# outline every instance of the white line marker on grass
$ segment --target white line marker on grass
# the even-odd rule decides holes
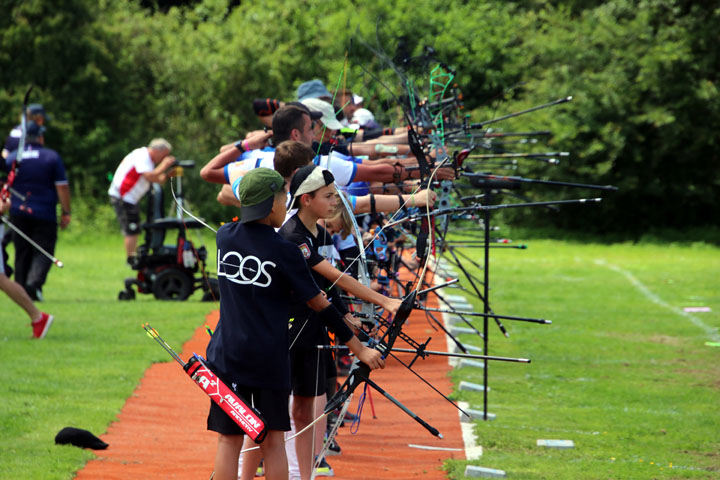
[[[648,299],[654,303],[690,320],[696,326],[701,329],[714,341],[720,341],[720,335],[718,335],[717,328],[710,327],[699,318],[679,308],[674,307],[663,300],[651,291],[630,272],[612,264],[608,263],[603,259],[597,259],[593,262],[598,265],[607,267],[614,271],[623,275]]]
[[[414,444],[408,444],[408,447],[413,448],[425,450],[442,451],[456,451],[461,452],[465,449],[457,448],[440,447],[434,446],[430,446]]]

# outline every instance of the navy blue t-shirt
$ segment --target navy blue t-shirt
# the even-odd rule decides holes
[[[290,296],[306,302],[320,293],[298,248],[278,235],[272,227],[254,222],[244,224],[234,222],[225,224],[218,230],[217,237],[218,280],[220,295],[220,320],[207,348],[207,358],[216,374],[226,382],[245,386],[281,390],[290,390],[290,374],[288,328]]]
[[[297,214],[285,222],[278,233],[287,240],[293,243],[300,252],[311,269],[322,261],[327,260],[333,263],[332,254],[334,247],[332,236],[325,229],[318,225],[318,236],[313,235],[305,226]],[[317,348],[317,344],[326,344],[328,340],[326,326],[316,315],[300,298],[292,298],[291,315],[294,319],[291,326],[290,334],[291,342],[295,348]],[[342,313],[347,312],[346,308],[339,306],[335,297],[338,293],[336,289],[328,290],[333,283],[312,269],[311,271],[317,285],[328,294],[330,300],[338,309]],[[340,338],[352,333],[341,321],[333,325],[328,325]]]
[[[10,211],[12,215],[29,216],[47,221],[56,222],[56,207],[58,200],[56,185],[62,185],[68,183],[64,164],[59,154],[52,149],[44,148],[41,144],[32,143],[25,146],[21,161],[17,168],[17,174],[13,184],[13,189],[27,198],[24,202],[18,198],[13,198],[12,205]],[[17,154],[17,150],[8,156],[5,169],[9,170]]]

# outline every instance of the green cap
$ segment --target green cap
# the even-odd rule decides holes
[[[270,214],[274,201],[275,194],[283,189],[285,181],[281,175],[274,170],[260,167],[252,170],[243,176],[237,191],[237,196],[241,203],[240,214],[240,219],[241,223],[245,223],[265,218]]]

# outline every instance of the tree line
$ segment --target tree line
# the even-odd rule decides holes
[[[397,102],[405,87],[382,57],[397,58],[400,46],[409,57],[419,58],[431,46],[436,58],[453,67],[469,121],[482,121],[572,94],[573,102],[499,123],[493,128],[508,131],[551,130],[548,150],[568,150],[572,156],[555,166],[525,160],[514,174],[543,179],[619,186],[597,207],[512,211],[507,218],[530,225],[550,225],[587,231],[639,232],[656,227],[700,227],[712,224],[720,202],[717,150],[720,110],[718,90],[720,11],[714,2],[684,2],[677,0],[549,1],[473,1],[392,0],[385,2],[267,0],[259,3],[216,0],[165,2],[65,0],[5,1],[0,27],[0,128],[7,132],[18,123],[22,95],[30,84],[35,84],[32,101],[43,103],[52,117],[45,140],[64,157],[75,197],[105,205],[108,177],[126,153],[160,135],[172,141],[176,157],[205,163],[221,146],[259,127],[251,106],[252,98],[271,97],[292,101],[298,83],[320,77],[332,92],[337,85],[358,92],[381,119],[390,122],[398,120]],[[189,172],[186,193],[195,211],[212,220],[226,219],[231,213],[215,204],[215,188],[200,181],[196,172]],[[593,192],[533,187],[524,189],[522,195],[538,200],[593,196]],[[405,71],[422,95],[426,91],[430,62],[417,61]]]

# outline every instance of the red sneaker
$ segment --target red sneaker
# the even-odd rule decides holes
[[[53,316],[43,312],[41,312],[40,320],[32,323],[33,333],[33,337],[36,338],[41,339],[45,337],[54,319]]]

